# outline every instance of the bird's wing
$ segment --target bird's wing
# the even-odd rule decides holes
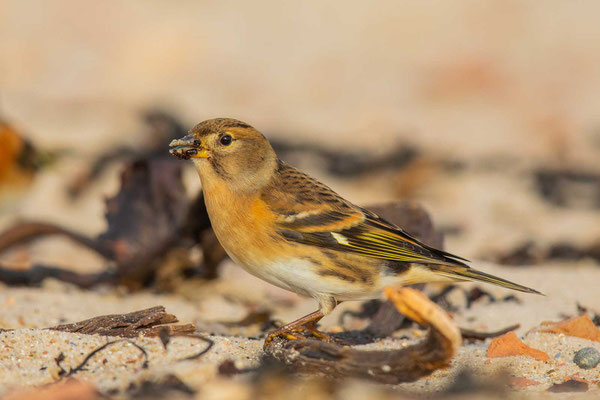
[[[360,208],[345,200],[328,187],[283,163],[278,172],[277,191],[273,190],[267,197],[267,202],[276,213],[276,228],[283,237],[290,241],[336,250],[356,253],[375,258],[392,261],[465,266],[461,258],[426,245],[408,234],[398,227],[386,221],[370,211]]]

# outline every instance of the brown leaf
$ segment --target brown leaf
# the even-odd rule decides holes
[[[549,360],[548,354],[542,351],[530,347],[524,344],[517,336],[513,330],[500,337],[493,340],[488,348],[487,355],[490,358],[514,356],[522,355],[531,357],[540,361],[545,361]]]

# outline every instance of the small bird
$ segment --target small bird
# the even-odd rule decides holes
[[[307,331],[319,338],[330,339],[316,328],[317,322],[343,301],[377,299],[386,286],[401,286],[418,283],[464,281],[468,280],[481,281],[524,292],[541,294],[535,290],[468,267],[465,259],[424,244],[395,225],[343,198],[327,186],[279,159],[266,138],[252,126],[235,119],[217,118],[198,123],[185,137],[170,142],[170,153],[180,159],[193,161],[200,178],[207,210],[216,236],[230,257],[250,273],[274,285],[317,300],[318,310],[269,333],[265,341],[265,347],[274,337],[299,338],[295,333]]]

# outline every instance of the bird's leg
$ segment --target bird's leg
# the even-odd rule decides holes
[[[328,335],[317,330],[316,325],[324,316],[324,313],[320,310],[316,311],[283,326],[273,331],[269,332],[265,340],[264,347],[266,347],[275,337],[282,336],[290,340],[296,340],[301,338],[293,333],[308,331],[314,336],[322,340],[330,341],[331,339]]]

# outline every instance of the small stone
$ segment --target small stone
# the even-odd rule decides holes
[[[596,367],[600,362],[600,352],[592,347],[585,347],[576,352],[573,360],[580,368],[585,369],[591,369]]]

